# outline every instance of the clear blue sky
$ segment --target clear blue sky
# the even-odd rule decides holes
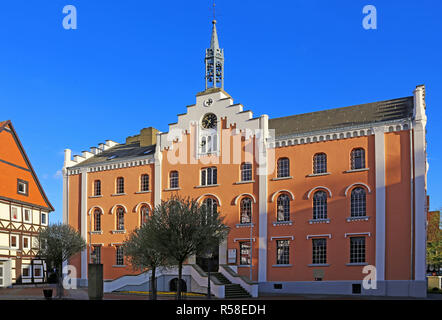
[[[46,192],[56,210],[51,221],[62,221],[62,181],[60,173],[63,163],[63,150],[70,147],[76,154],[108,139],[123,143],[127,136],[137,134],[142,127],[152,126],[167,132],[168,124],[176,121],[176,115],[186,111],[185,106],[194,103],[196,93],[204,89],[204,52],[210,41],[212,10],[210,0],[175,1],[95,0],[17,0],[2,2],[0,13],[0,120],[11,119]],[[217,0],[217,25],[221,47],[226,50],[225,90],[256,115],[265,114],[276,117],[401,97],[410,96],[416,85],[427,85],[428,145],[429,170],[428,185],[432,210],[442,207],[442,169],[440,165],[442,154],[442,137],[438,128],[442,119],[442,0],[329,1],[323,0],[295,1]],[[76,5],[78,17],[78,30],[65,30],[62,25],[64,5]],[[377,7],[377,30],[364,30],[362,8],[369,3]]]

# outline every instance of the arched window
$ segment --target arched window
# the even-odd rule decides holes
[[[179,186],[179,175],[177,171],[172,171],[170,172],[169,181],[169,187],[172,188],[178,188]]]
[[[94,183],[94,196],[100,196],[101,194],[101,180],[95,180]]]
[[[124,178],[122,177],[118,177],[116,183],[116,193],[119,194],[123,194],[124,192]]]
[[[140,191],[144,192],[145,191],[149,191],[149,176],[148,174],[144,174],[142,175],[141,176],[140,187]]]
[[[366,193],[365,189],[361,187],[357,187],[352,190],[351,195],[351,217],[361,217],[366,216]]]
[[[325,192],[323,191],[318,191],[314,194],[313,199],[313,219],[327,219],[327,196]]]
[[[315,174],[326,173],[327,171],[327,157],[325,153],[318,153],[314,155],[313,162],[313,173]]]
[[[252,199],[248,197],[246,197],[242,199],[240,203],[240,223],[243,224],[247,224],[252,222]]]
[[[252,164],[250,163],[243,163],[241,166],[241,181],[251,181],[252,179]]]
[[[116,222],[117,230],[125,230],[125,226],[124,219],[125,211],[122,207],[118,207],[117,210]]]
[[[279,158],[277,162],[277,177],[279,178],[284,177],[288,177],[290,176],[290,172],[289,159],[287,158]]]
[[[277,199],[277,221],[290,221],[290,199],[288,195],[286,194],[281,194]]]
[[[149,217],[149,207],[145,205],[143,205],[140,210],[141,225],[142,225],[147,222],[147,220]]]
[[[361,148],[356,148],[358,149],[353,149],[351,152],[351,169],[353,170],[358,169],[362,169],[366,167],[365,164],[365,150]]]
[[[94,212],[94,231],[101,231],[101,210],[97,209]]]
[[[206,198],[203,203],[203,205],[205,205],[207,209],[207,213],[210,215],[217,212],[217,210],[218,204],[216,200],[212,198]]]

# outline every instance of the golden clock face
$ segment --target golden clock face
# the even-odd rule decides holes
[[[202,127],[206,129],[211,129],[215,128],[217,123],[217,119],[216,115],[212,113],[209,113],[205,115],[202,120]]]

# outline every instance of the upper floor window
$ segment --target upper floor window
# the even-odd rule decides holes
[[[217,135],[216,130],[203,130],[201,134],[201,141],[200,150],[201,154],[209,154],[218,151],[217,141],[218,139]]]
[[[12,205],[11,210],[11,218],[12,220],[16,220],[16,221],[20,220],[19,213],[18,214],[18,209],[17,207],[13,207]]]
[[[42,212],[41,215],[41,224],[43,225],[47,225],[48,223],[47,218],[47,214]]]
[[[317,153],[319,154],[315,154],[313,160],[313,173],[315,174],[326,173],[327,171],[327,157],[325,153]]]
[[[243,224],[247,224],[253,222],[251,221],[252,217],[252,199],[248,197],[246,197],[242,199],[240,203],[240,223]]]
[[[290,176],[289,159],[287,158],[279,158],[277,162],[277,177],[288,177]]]
[[[17,179],[17,193],[23,195],[28,196],[28,182],[20,179]]]
[[[177,171],[171,171],[169,175],[169,187],[172,188],[178,188],[179,186],[179,175]]]
[[[243,163],[241,166],[241,181],[251,181],[252,179],[252,164],[250,163]]]
[[[281,194],[277,199],[277,221],[281,222],[284,221],[290,221],[290,199],[288,195],[286,194]]]
[[[366,250],[365,237],[351,237],[350,240],[350,263],[365,263],[366,261],[365,254]]]
[[[147,222],[149,215],[149,207],[145,205],[144,204],[141,208],[140,212],[141,218],[141,225],[142,225]]]
[[[351,195],[351,217],[359,217],[366,216],[366,193],[365,189],[361,187],[357,187],[352,190]]]
[[[101,231],[101,211],[98,209],[97,208],[94,212],[94,231]]]
[[[124,192],[124,178],[122,177],[118,177],[116,183],[116,193],[119,194],[123,194]]]
[[[209,185],[213,185],[217,184],[217,168],[215,167],[211,167],[207,168],[203,168],[201,171],[201,184],[202,186]]]
[[[327,196],[325,192],[323,191],[318,191],[314,194],[313,199],[313,219],[327,219]]]
[[[356,148],[358,149],[353,149],[351,153],[351,168],[352,170],[357,169],[362,169],[366,167],[365,164],[365,150],[361,148]]]
[[[119,231],[125,230],[125,225],[124,220],[125,210],[123,208],[119,207],[117,210],[117,220],[116,222],[117,230],[121,230]]]
[[[23,211],[23,216],[24,222],[28,222],[30,223],[32,219],[31,210],[26,208],[24,208]]]
[[[143,174],[142,176],[141,174],[140,189],[142,191],[149,191],[149,175],[147,174]]]
[[[101,180],[95,180],[94,183],[94,196],[101,196]]]

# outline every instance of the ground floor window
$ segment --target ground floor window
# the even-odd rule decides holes
[[[350,239],[350,263],[362,263],[366,262],[366,256],[365,254],[366,250],[365,237],[353,237],[351,238]]]
[[[116,265],[124,265],[124,260],[123,247],[121,246],[117,246],[116,249]]]
[[[285,264],[289,264],[289,240],[277,240],[276,243],[276,249],[277,255],[276,260],[276,264],[280,264],[284,265]]]
[[[326,262],[326,239],[320,238],[322,239],[313,239],[313,259],[312,263],[315,264],[325,264]]]
[[[251,247],[250,242],[240,242],[240,265],[250,265],[250,261]]]

